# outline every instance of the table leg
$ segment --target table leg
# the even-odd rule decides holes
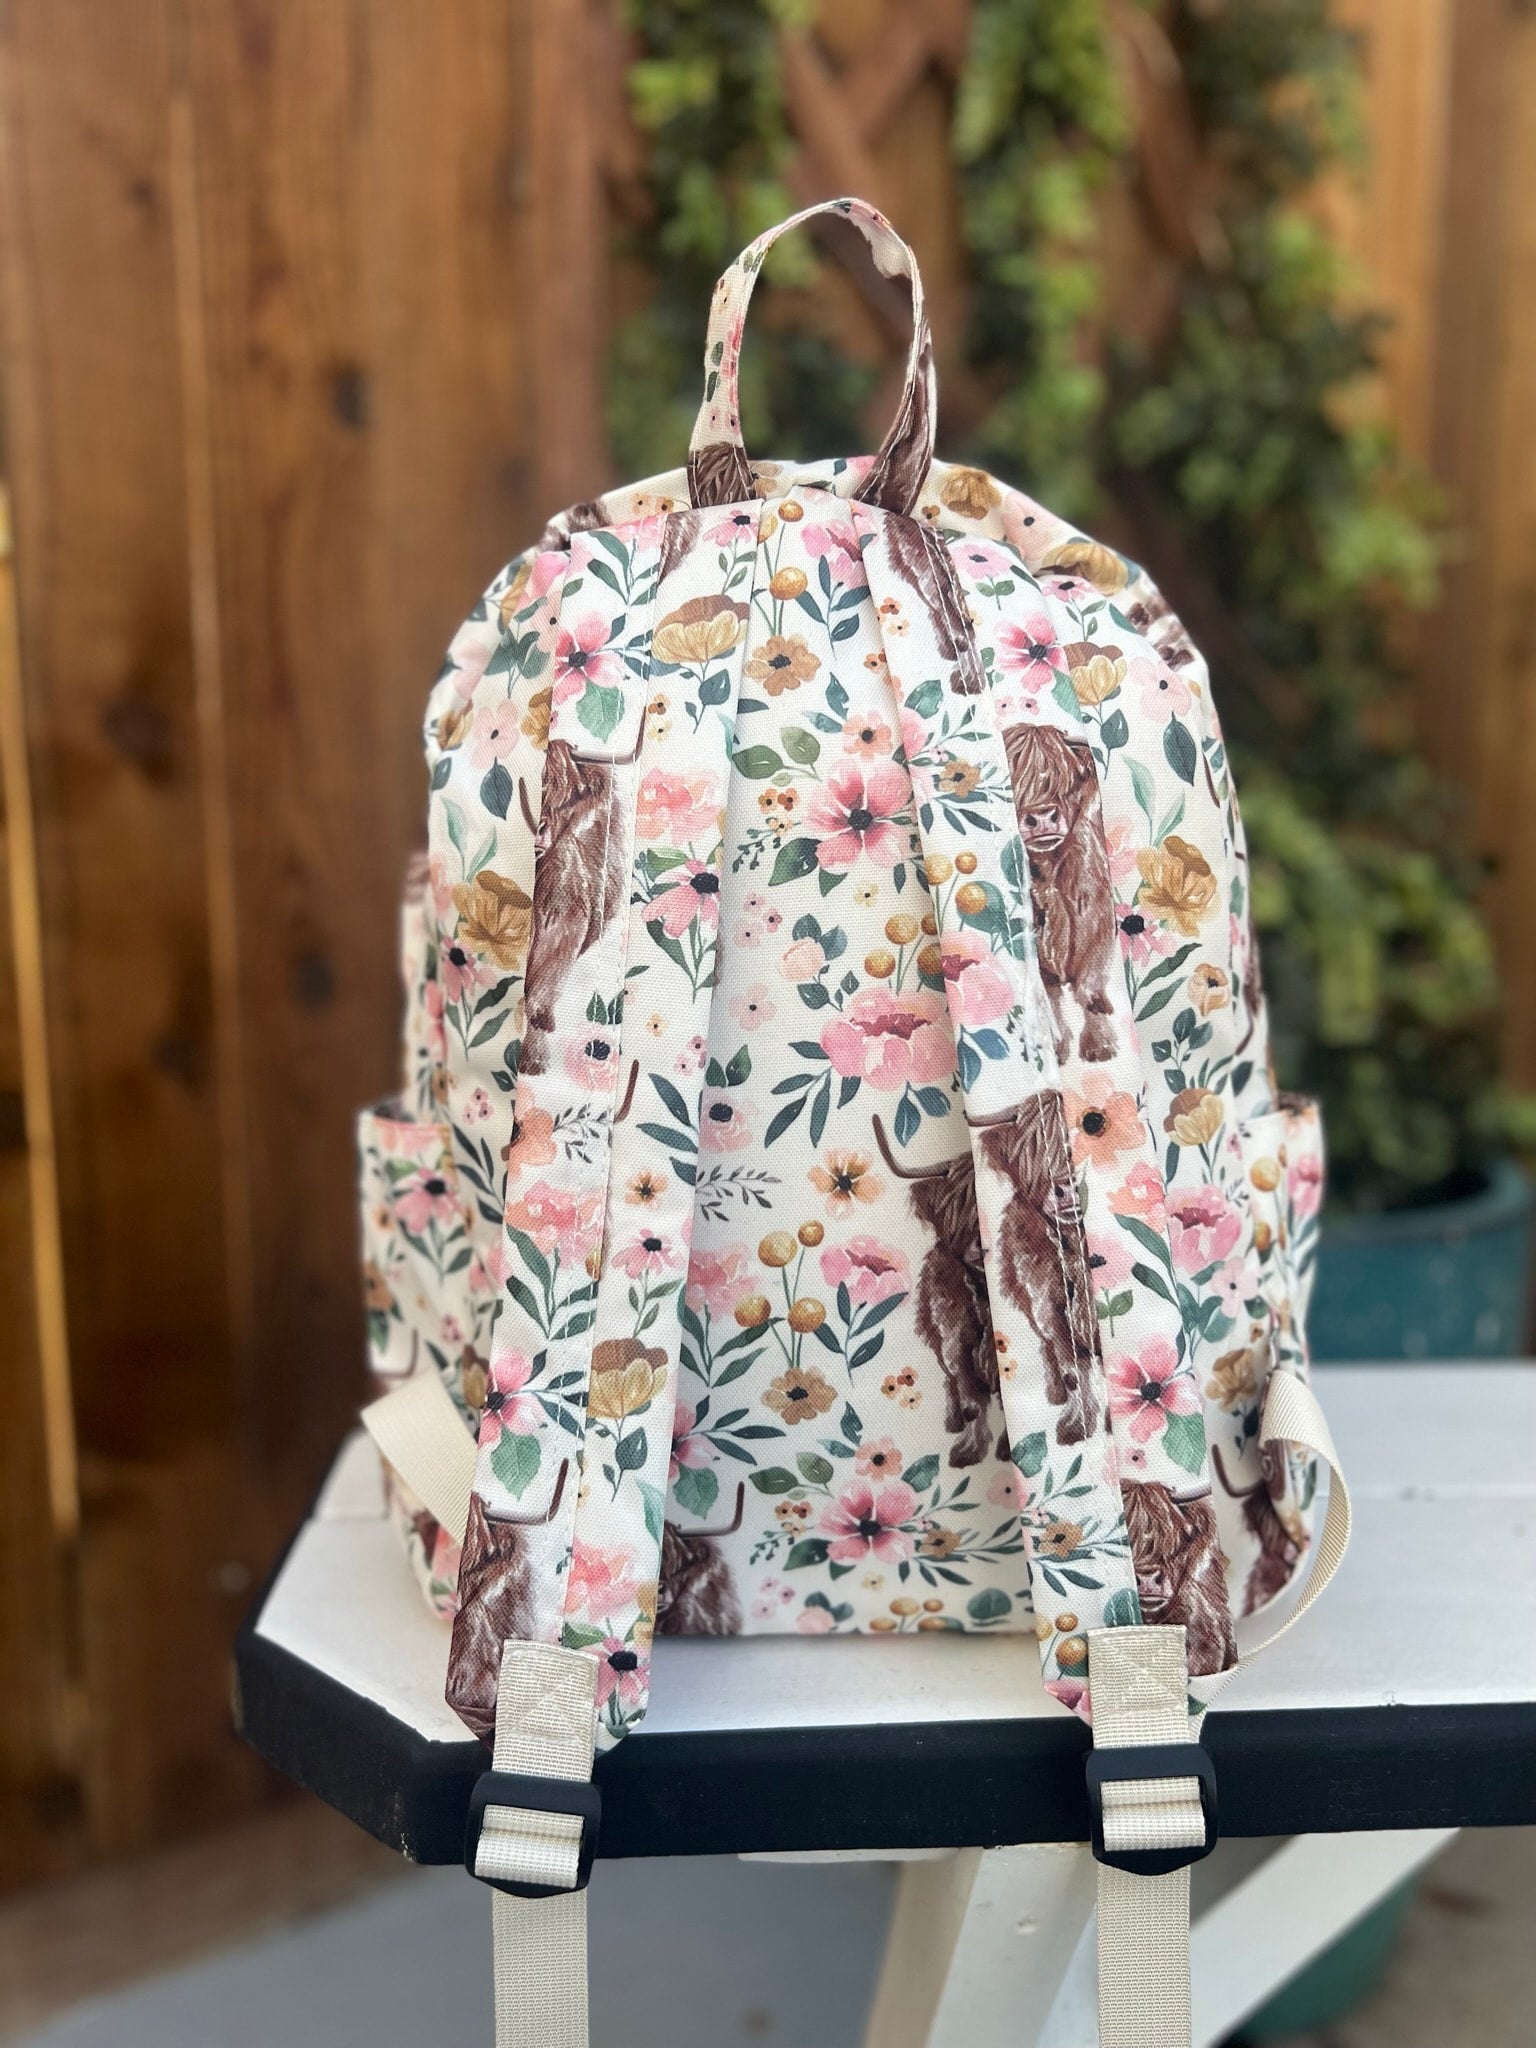
[[[1045,1844],[959,1851],[940,1861],[907,1864],[903,1871],[864,2048],[989,2048],[990,2043],[1029,2048],[1048,2012],[1092,1912],[1095,1889],[1094,1863],[1085,1844]]]

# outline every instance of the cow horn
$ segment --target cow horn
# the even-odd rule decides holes
[[[526,780],[519,776],[518,789],[520,807],[530,832],[537,836],[538,830],[538,822],[533,814]]]
[[[1234,1487],[1227,1473],[1220,1446],[1212,1443],[1210,1452],[1213,1468],[1223,1488],[1231,1498],[1239,1500],[1247,1499],[1267,1489],[1267,1483],[1262,1477],[1257,1483],[1243,1487]]]
[[[886,1132],[877,1113],[872,1118],[872,1125],[879,1150],[888,1168],[898,1179],[914,1182],[940,1177],[946,1173],[953,1162],[941,1162],[933,1166],[917,1167],[902,1164],[895,1157]]]
[[[1006,1110],[973,1115],[968,1109],[964,1113],[967,1126],[974,1130],[998,1128],[1018,1123],[1022,1118],[1024,1105],[1020,1104]]]
[[[632,1107],[640,1070],[640,1062],[634,1059],[631,1063],[629,1076],[620,1105],[616,1111],[613,1119],[616,1124],[625,1121]]]
[[[680,1535],[713,1539],[725,1537],[734,1534],[741,1528],[744,1516],[745,1482],[738,1481],[734,1518],[728,1525],[718,1528],[704,1528],[679,1530]]]

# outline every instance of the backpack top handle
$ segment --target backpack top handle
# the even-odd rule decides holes
[[[822,215],[845,219],[865,240],[881,277],[908,279],[912,296],[913,332],[900,408],[871,468],[853,494],[859,499],[903,516],[912,512],[933,459],[936,401],[931,340],[919,274],[913,253],[880,212],[858,198],[839,198],[811,206],[758,236],[719,279],[711,304],[705,355],[705,392],[691,438],[688,465],[690,497],[694,507],[717,507],[752,500],[756,489],[742,437],[738,398],[739,359],[747,309],[756,279],[769,249],[785,232]]]

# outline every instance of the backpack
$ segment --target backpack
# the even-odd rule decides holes
[[[1309,1382],[1305,1326],[1324,1170],[1316,1107],[1276,1092],[1252,920],[1248,857],[1204,663],[1143,571],[979,469],[935,462],[932,346],[912,254],[874,208],[843,198],[761,235],[723,276],[710,306],[703,400],[685,468],[571,508],[497,576],[455,637],[427,707],[428,845],[404,900],[405,1065],[400,1097],[361,1116],[360,1151],[370,1362],[385,1392],[365,1415],[384,1455],[392,1512],[429,1600],[451,1622],[447,1698],[494,1754],[470,1813],[467,1866],[495,1887],[499,2042],[585,2041],[584,1891],[597,1831],[592,1762],[644,1714],[654,1635],[1032,1630],[1048,1692],[1093,1728],[1088,1800],[1100,1878],[1101,2042],[1188,2042],[1187,1869],[1215,1840],[1214,1786],[1199,1719],[1238,1658],[1233,1626],[1294,1586],[1307,1553],[1319,1459],[1337,1463]],[[766,251],[784,230],[821,213],[842,218],[913,297],[914,333],[898,417],[874,458],[754,463],[742,447],[736,385],[745,310]],[[1336,1476],[1305,1605],[1343,1553],[1349,1497]]]

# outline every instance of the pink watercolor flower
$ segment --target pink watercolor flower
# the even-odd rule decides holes
[[[1190,711],[1193,701],[1192,693],[1182,677],[1164,663],[1144,660],[1132,662],[1129,683],[1141,690],[1141,708],[1144,715],[1163,726],[1172,718],[1182,718]]]
[[[729,1007],[734,1020],[744,1031],[755,1031],[772,1022],[777,1013],[768,989],[762,983],[754,983],[730,999]]]
[[[645,1692],[645,1676],[638,1653],[625,1640],[609,1635],[596,1649],[597,1669],[596,1703],[601,1709],[615,1694],[623,1706],[637,1707],[642,1704]]]
[[[1144,1444],[1163,1430],[1170,1415],[1186,1416],[1199,1412],[1199,1396],[1191,1377],[1181,1371],[1172,1342],[1160,1337],[1147,1340],[1139,1356],[1129,1355],[1118,1360],[1109,1368],[1108,1381],[1111,1409],[1116,1429],[1124,1428],[1133,1442]]]
[[[882,1244],[868,1235],[857,1235],[844,1246],[829,1247],[821,1253],[821,1265],[828,1286],[846,1285],[852,1302],[862,1305],[876,1305],[908,1291],[910,1284],[910,1273],[906,1258],[899,1250]]]
[[[860,1077],[880,1089],[899,1090],[909,1082],[918,1085],[951,1078],[955,1066],[955,1049],[944,999],[927,992],[897,995],[883,988],[870,988],[853,997],[844,1014],[824,1026],[819,1041],[835,1071],[844,1077]]]
[[[718,835],[720,805],[715,780],[708,773],[684,776],[653,768],[644,776],[637,799],[636,828],[640,838],[681,847],[707,832],[712,838]]]
[[[891,1564],[902,1563],[913,1554],[913,1537],[902,1525],[910,1521],[917,1509],[917,1496],[905,1481],[893,1481],[877,1486],[862,1479],[845,1488],[838,1500],[823,1511],[818,1526],[830,1539],[828,1557],[834,1562],[856,1564],[872,1557]]]
[[[667,935],[675,940],[681,939],[695,921],[708,930],[717,930],[719,919],[719,876],[714,867],[695,858],[670,871],[670,885],[655,896],[647,907],[651,919],[659,918]]]
[[[618,1055],[618,1044],[605,1030],[595,1028],[591,1034],[569,1045],[563,1055],[566,1074],[584,1090],[594,1091],[608,1087],[613,1063]]]
[[[1122,951],[1137,969],[1147,967],[1170,952],[1175,942],[1175,935],[1132,903],[1118,903],[1115,915]]]
[[[578,1196],[562,1188],[538,1180],[505,1211],[508,1228],[526,1234],[546,1257],[556,1253],[564,1262],[584,1258],[589,1248],[600,1238],[605,1198],[604,1191]]]
[[[1232,1251],[1242,1231],[1240,1214],[1217,1187],[1209,1185],[1171,1195],[1167,1202],[1167,1221],[1174,1262],[1180,1271],[1192,1275],[1222,1262]]]
[[[476,626],[468,630],[462,640],[456,639],[450,650],[449,659],[453,663],[452,686],[456,694],[467,703],[471,699],[482,678],[494,645],[494,639],[486,639],[478,621]]]
[[[425,1030],[425,1049],[437,1064],[446,1064],[445,991],[440,981],[434,981],[427,984],[422,993],[422,1007]]]
[[[750,1121],[736,1090],[707,1088],[703,1092],[700,1120],[700,1144],[702,1150],[715,1153],[727,1153],[741,1150],[752,1142],[753,1135]]]
[[[1105,845],[1112,882],[1117,886],[1128,880],[1139,882],[1136,841],[1127,824],[1120,819],[1105,831]]]
[[[582,1543],[579,1536],[575,1542],[568,1579],[567,1608],[592,1623],[603,1621],[633,1601],[641,1583],[634,1554],[620,1546],[608,1547]]]
[[[691,1259],[686,1290],[686,1301],[695,1313],[706,1311],[712,1316],[724,1316],[730,1313],[736,1302],[749,1292],[752,1270],[747,1253],[741,1247],[726,1247],[716,1250],[695,1250]]]
[[[517,711],[509,700],[503,699],[494,703],[483,705],[475,712],[471,727],[470,744],[473,763],[478,770],[487,771],[495,764],[503,761],[512,753],[520,738],[520,727]]]
[[[683,1075],[699,1072],[704,1066],[707,1054],[707,1042],[701,1035],[694,1035],[683,1050],[678,1053],[674,1062],[675,1070]]]
[[[890,763],[865,768],[849,760],[835,766],[807,805],[806,817],[809,830],[821,836],[816,855],[820,866],[832,872],[849,870],[862,854],[884,869],[893,867],[909,849],[910,826],[902,820],[910,802],[910,779],[900,767]]]
[[[706,529],[704,537],[708,543],[718,548],[727,548],[744,539],[756,540],[759,521],[759,512],[742,507],[736,510]]]
[[[516,1435],[532,1434],[540,1428],[543,1418],[542,1410],[535,1397],[526,1391],[532,1376],[532,1364],[524,1352],[512,1351],[495,1358],[489,1368],[486,1396],[478,1427],[478,1444],[483,1449],[496,1445],[503,1432]]]
[[[1009,1464],[998,1469],[989,1481],[985,1497],[989,1505],[1022,1512],[1028,1504],[1028,1484],[1015,1465]]]
[[[751,1612],[754,1618],[761,1621],[772,1621],[783,1610],[794,1605],[797,1597],[796,1590],[784,1581],[771,1577],[761,1582],[758,1595],[752,1605]]]
[[[1007,1016],[1014,1005],[1014,990],[985,939],[977,932],[958,930],[946,932],[941,942],[942,968],[948,988],[952,1016],[964,1027],[975,1029]]]
[[[1139,1218],[1158,1230],[1165,1228],[1166,1217],[1163,1185],[1156,1172],[1144,1161],[1131,1168],[1120,1188],[1110,1195],[1110,1208],[1116,1215]]]
[[[447,1179],[438,1165],[427,1164],[419,1167],[394,1187],[392,1195],[393,1206],[405,1229],[413,1236],[421,1236],[432,1222],[448,1227],[462,1220],[452,1182]]]
[[[439,969],[443,994],[449,1003],[457,1003],[475,991],[487,978],[487,969],[480,959],[456,938],[442,944],[439,953]]]
[[[781,970],[790,982],[807,983],[815,980],[827,964],[825,954],[819,943],[808,938],[794,942],[784,953],[781,960]]]
[[[1226,1313],[1234,1318],[1241,1315],[1247,1302],[1257,1291],[1257,1272],[1251,1260],[1242,1258],[1229,1258],[1213,1277],[1214,1288]]]
[[[860,1476],[890,1479],[899,1476],[903,1465],[902,1453],[890,1437],[868,1440],[859,1447],[855,1455],[855,1470]]]
[[[703,1468],[711,1462],[712,1454],[707,1438],[692,1436],[697,1422],[697,1413],[692,1405],[679,1400],[675,1409],[672,1436],[672,1449],[669,1476],[670,1482],[677,1479],[680,1467],[686,1466],[693,1469]]]
[[[1324,1175],[1322,1161],[1316,1154],[1302,1154],[1290,1167],[1287,1178],[1287,1192],[1294,1215],[1299,1219],[1307,1219],[1316,1214],[1321,1202]]]
[[[632,1279],[655,1278],[677,1268],[682,1262],[682,1257],[671,1239],[654,1231],[647,1231],[615,1254],[612,1262]]]
[[[817,1605],[804,1608],[796,1618],[796,1631],[809,1635],[817,1635],[831,1632],[835,1625],[834,1618],[829,1608]]]
[[[994,542],[979,538],[971,538],[950,550],[957,564],[965,575],[979,582],[987,582],[1012,576],[1017,566],[1008,551]]]
[[[851,521],[834,519],[823,522],[807,522],[800,529],[805,550],[813,559],[827,558],[834,581],[848,587],[861,587],[867,584],[858,537]]]
[[[473,1124],[488,1120],[491,1114],[492,1108],[490,1097],[484,1088],[477,1087],[472,1091],[465,1104],[464,1117],[466,1123]]]
[[[561,704],[576,696],[589,684],[616,687],[623,682],[624,669],[619,655],[608,647],[609,625],[601,615],[595,612],[561,627],[557,635],[552,675],[554,703]]]
[[[1087,1252],[1089,1271],[1096,1292],[1112,1292],[1120,1289],[1130,1280],[1133,1259],[1123,1237],[1118,1233],[1089,1232],[1087,1236]]]
[[[1041,692],[1052,689],[1058,669],[1065,669],[1066,665],[1050,615],[1042,607],[1020,619],[1002,624],[995,637],[995,657],[998,668],[1004,677],[1012,677],[1032,691]]]

